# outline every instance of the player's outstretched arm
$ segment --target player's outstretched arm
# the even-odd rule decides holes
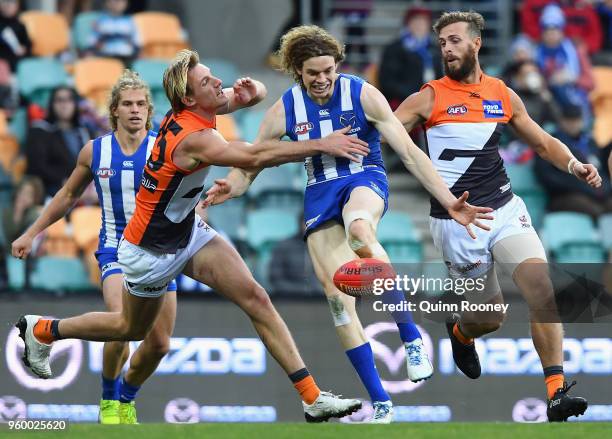
[[[209,129],[190,134],[182,142],[183,152],[195,165],[197,161],[213,165],[238,167],[243,168],[257,168],[274,166],[289,162],[298,161],[306,157],[321,153],[346,158],[352,161],[358,161],[357,155],[365,156],[370,152],[367,143],[355,137],[345,135],[351,127],[347,127],[336,131],[326,137],[321,139],[293,142],[283,142],[279,140],[267,140],[252,144],[241,141],[227,141],[215,130]]]
[[[394,113],[395,115],[402,124],[407,132],[410,132],[419,125],[423,124],[430,116],[433,109],[434,101],[434,90],[430,87],[426,87],[426,88],[407,97],[398,107]]]
[[[64,185],[55,195],[49,204],[45,207],[37,220],[18,238],[12,244],[12,254],[14,257],[21,258],[27,257],[31,251],[32,243],[33,239],[41,232],[67,214],[70,208],[74,205],[85,189],[93,179],[93,175],[91,171],[92,149],[92,142],[90,141],[84,146],[79,154],[77,161],[77,165]]]
[[[207,196],[203,202],[204,206],[216,205],[224,202],[231,198],[235,198],[243,195],[263,168],[232,168],[225,178],[216,180],[213,185],[206,193]],[[266,113],[258,132],[255,142],[256,143],[268,140],[279,140],[285,133],[285,112],[283,103],[280,98]]]
[[[222,90],[227,97],[228,101],[226,108],[220,109],[216,114],[225,114],[233,112],[240,109],[253,106],[262,101],[267,96],[267,90],[264,84],[249,77],[244,77],[236,80],[231,88],[226,88]]]
[[[558,139],[550,135],[531,119],[521,99],[512,89],[508,88],[509,93],[512,106],[513,113],[510,123],[519,136],[526,143],[532,148],[545,160],[549,161],[558,168],[564,171],[574,175],[579,179],[587,183],[591,186],[597,188],[601,186],[602,180],[596,167],[591,164],[584,164],[578,161],[573,155],[567,146]]]
[[[382,93],[369,84],[364,84],[362,91],[361,100],[366,116],[376,127],[391,147],[399,156],[405,166],[444,207],[455,220],[466,227],[471,237],[476,238],[469,225],[472,224],[485,230],[490,230],[488,226],[478,221],[482,219],[492,219],[491,215],[487,214],[493,210],[485,207],[470,206],[466,201],[469,194],[466,192],[458,199],[452,194],[425,153],[418,148],[411,139],[399,120],[395,117]]]

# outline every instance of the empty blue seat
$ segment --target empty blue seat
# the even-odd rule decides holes
[[[35,267],[32,273],[31,281],[34,288],[55,291],[89,290],[96,288],[90,282],[86,271],[81,260],[77,258],[63,258],[57,257],[45,256],[38,258],[35,262]]]
[[[47,107],[50,96],[51,90],[58,86],[68,84],[68,76],[61,62],[53,58],[41,58],[27,58],[20,61],[17,66],[17,78],[20,92],[31,101],[47,109]]]
[[[532,162],[525,164],[504,164],[506,171],[511,183],[513,192],[522,198],[525,203],[532,220],[534,227],[539,228],[542,223],[543,218],[546,211],[547,197],[545,192],[536,180]]]

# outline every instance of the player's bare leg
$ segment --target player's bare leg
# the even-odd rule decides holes
[[[376,229],[384,211],[384,200],[369,187],[359,186],[352,190],[348,201],[343,208],[343,218],[347,240],[352,251],[362,258],[375,258],[390,263],[388,255],[376,238]],[[407,371],[410,380],[416,382],[430,378],[433,373],[433,367],[429,359],[422,342],[421,335],[413,321],[409,311],[403,312],[393,312],[392,315],[397,324],[401,339],[406,349]],[[398,303],[404,300],[404,293],[398,290],[385,292],[383,299],[391,303]]]
[[[20,331],[20,336],[24,339],[25,347],[24,363],[31,369],[33,373],[42,378],[48,378],[52,376],[49,361],[51,345],[55,340],[67,338],[96,341],[117,341],[142,340],[151,328],[159,312],[162,302],[162,298],[142,298],[129,294],[123,286],[123,304],[121,312],[93,312],[70,318],[59,320],[43,319],[39,316],[27,315],[20,317],[17,326]]]
[[[314,380],[307,370],[287,326],[272,304],[266,291],[256,282],[248,268],[236,250],[220,236],[216,236],[190,259],[184,270],[185,274],[209,286],[235,303],[248,315],[266,348],[288,375],[302,398],[306,417],[309,422],[321,422],[333,417],[342,417],[361,408],[361,401],[353,399],[341,399],[329,393],[320,391]]]
[[[356,258],[356,254],[352,251],[348,245],[344,228],[335,222],[327,222],[309,235],[307,241],[309,251],[315,272],[324,289],[331,311],[336,331],[351,363],[359,376],[371,399],[375,411],[371,422],[382,423],[387,423],[391,422],[393,414],[392,404],[389,396],[383,387],[374,362],[373,353],[355,309],[355,298],[347,295],[338,290],[333,283],[333,275],[339,266]]]
[[[134,401],[137,393],[145,381],[154,373],[163,357],[168,353],[170,345],[170,338],[174,329],[176,313],[176,291],[169,291],[164,294],[163,304],[160,313],[151,329],[133,354],[130,360],[130,366],[120,383],[119,394],[119,415],[121,424],[137,424],[136,410]]]

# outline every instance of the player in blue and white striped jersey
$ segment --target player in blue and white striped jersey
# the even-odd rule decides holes
[[[67,181],[46,207],[36,222],[13,244],[13,248],[23,248],[27,254],[30,250],[33,237],[67,214],[87,186],[94,181],[102,211],[102,225],[99,236],[99,245],[96,254],[101,273],[103,296],[108,309],[113,312],[121,312],[123,275],[117,260],[117,249],[125,227],[134,213],[136,196],[145,164],[155,141],[156,133],[150,130],[153,107],[148,86],[136,73],[126,70],[113,87],[109,107],[109,116],[113,131],[87,143],[80,152],[76,167]],[[131,358],[130,367],[121,380],[120,373],[129,356],[128,342],[106,342],[104,346],[102,376],[102,398],[100,404],[100,422],[106,424],[133,423],[137,421],[134,400],[136,393],[145,380],[153,373],[169,348],[169,340],[173,330],[176,311],[176,285],[174,280],[169,286],[160,317]]]
[[[334,273],[342,264],[357,258],[375,258],[388,262],[388,255],[376,238],[376,228],[388,205],[388,185],[380,148],[381,133],[398,154],[405,165],[444,206],[452,217],[469,229],[470,224],[485,228],[479,221],[490,210],[466,204],[467,193],[458,199],[452,195],[425,154],[416,147],[392,112],[387,102],[379,91],[358,77],[337,73],[337,67],[344,57],[343,46],[326,31],[316,26],[301,26],[293,29],[283,36],[279,53],[283,69],[295,79],[296,85],[287,91],[268,111],[258,134],[258,141],[287,136],[293,140],[322,138],[339,129],[348,128],[348,133],[368,143],[371,152],[356,164],[346,159],[320,154],[307,158],[305,164],[308,176],[304,203],[305,237],[316,275],[323,286],[330,306],[335,327],[347,355],[365,387],[373,403],[374,412],[371,423],[389,423],[393,416],[393,407],[389,396],[383,386],[375,366],[372,349],[355,310],[355,299],[340,292],[332,281]],[[408,377],[415,382],[430,378],[433,369],[418,329],[407,312],[393,312],[406,353]],[[229,198],[242,195],[260,170],[233,170],[207,192],[206,204],[217,204]],[[394,289],[385,298],[393,303],[404,299],[402,292]]]

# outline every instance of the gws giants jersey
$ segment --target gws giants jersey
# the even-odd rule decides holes
[[[202,130],[215,128],[215,119],[209,121],[187,109],[177,114],[168,112],[162,122],[154,147],[143,171],[140,188],[137,195],[135,212],[124,232],[125,239],[133,244],[161,253],[174,253],[188,244],[195,219],[195,208],[204,189],[204,182],[209,170],[208,164],[201,163],[192,170],[181,169],[172,162],[173,151],[187,135]]]
[[[319,105],[311,100],[307,93],[300,85],[296,85],[283,94],[282,99],[284,105],[286,122],[286,135],[294,141],[322,138],[338,130],[350,125],[352,127],[348,135],[354,135],[368,143],[371,152],[365,157],[361,157],[360,162],[353,162],[344,158],[338,158],[325,154],[319,154],[306,158],[304,162],[308,178],[307,186],[344,177],[367,170],[373,170],[385,173],[380,144],[380,135],[373,125],[368,122],[360,101],[360,95],[364,81],[360,78],[350,75],[340,74],[335,82],[333,94],[329,101],[323,105]]]
[[[421,88],[432,87],[435,96],[433,109],[430,117],[425,124],[428,154],[434,166],[454,195],[459,196],[466,190],[470,191],[469,203],[475,205],[496,209],[508,202],[513,196],[510,183],[505,171],[498,149],[502,132],[513,115],[509,93],[503,81],[483,74],[479,84],[463,84],[446,77],[428,82]],[[431,198],[431,216],[439,218],[451,218],[437,200]]]

